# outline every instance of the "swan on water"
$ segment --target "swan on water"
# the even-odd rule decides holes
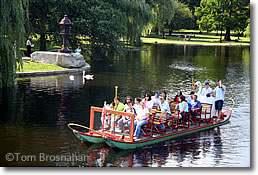
[[[91,80],[95,79],[92,77],[95,75],[85,75],[85,71],[83,71],[83,79]]]
[[[71,81],[74,81],[74,75],[70,75],[69,78]]]

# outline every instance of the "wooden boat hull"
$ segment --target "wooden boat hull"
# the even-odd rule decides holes
[[[104,138],[103,140],[102,136],[89,134],[87,133],[78,132],[74,132],[75,135],[79,140],[92,143],[104,143]]]
[[[217,127],[225,124],[228,123],[231,116],[232,110],[229,110],[225,112],[225,113],[227,117],[223,120],[225,121],[214,123],[216,124],[211,124],[203,126],[192,128],[187,130],[179,131],[181,132],[176,132],[165,135],[161,135],[161,136],[148,139],[140,141],[128,142],[122,141],[124,140],[119,140],[106,137],[105,136],[103,137],[105,142],[111,147],[115,147],[121,149],[133,149],[137,148],[154,144],[166,141],[172,139],[182,136],[188,135],[193,133],[202,131]]]

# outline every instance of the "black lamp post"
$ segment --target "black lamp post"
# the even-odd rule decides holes
[[[59,52],[66,53],[71,53],[72,51],[68,49],[67,45],[68,43],[67,41],[69,37],[71,30],[71,26],[72,24],[70,20],[67,16],[68,15],[64,15],[64,18],[60,21],[59,26],[60,24],[60,35],[61,35],[63,39],[63,43],[62,47],[59,51]]]

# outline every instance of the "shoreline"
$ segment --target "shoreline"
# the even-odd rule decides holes
[[[35,77],[40,76],[46,76],[59,75],[73,73],[79,73],[83,71],[88,71],[90,68],[90,66],[87,62],[86,65],[80,68],[74,68],[63,70],[46,71],[27,72],[17,72],[16,74],[16,78]]]
[[[156,45],[161,44],[168,44],[185,45],[192,45],[209,46],[250,46],[250,43],[236,42],[224,42],[220,43],[216,42],[208,42],[202,41],[204,42],[190,41],[186,41],[170,40],[166,39],[152,38],[141,38],[143,44],[152,44]]]

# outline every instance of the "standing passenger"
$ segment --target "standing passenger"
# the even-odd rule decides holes
[[[222,118],[222,110],[224,99],[225,94],[226,90],[226,88],[223,84],[222,86],[221,80],[219,80],[217,81],[218,85],[215,89],[210,92],[212,95],[212,93],[216,93],[215,102],[215,110],[219,111],[218,112],[218,117],[220,120],[224,120]],[[208,94],[205,96],[209,96],[209,92]]]

